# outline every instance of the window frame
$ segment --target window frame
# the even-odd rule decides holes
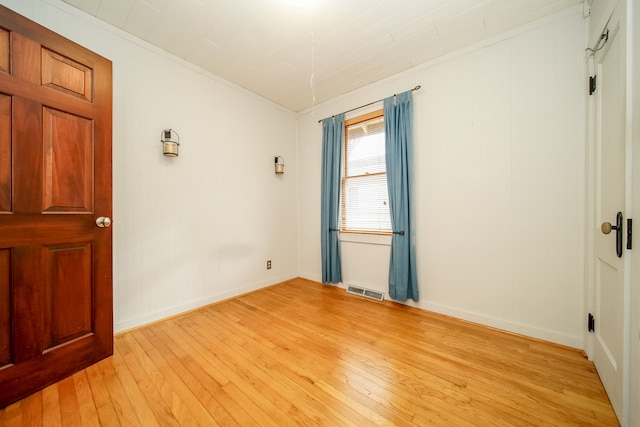
[[[345,120],[344,128],[343,162],[341,180],[340,211],[340,232],[348,234],[362,234],[367,235],[392,236],[392,226],[387,230],[375,229],[371,230],[351,229],[345,227],[346,221],[346,184],[348,179],[366,176],[382,175],[387,176],[386,163],[384,172],[377,172],[365,175],[357,175],[347,176],[348,164],[348,147],[349,143],[348,134],[349,127],[354,125],[381,117],[384,119],[384,110],[380,109],[349,119]],[[385,154],[386,157],[386,149]]]

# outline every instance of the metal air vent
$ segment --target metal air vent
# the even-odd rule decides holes
[[[381,292],[349,285],[347,288],[347,293],[356,295],[375,300],[380,302],[384,300],[384,294]]]

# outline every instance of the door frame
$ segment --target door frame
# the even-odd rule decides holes
[[[626,95],[625,108],[625,180],[624,225],[626,230],[626,220],[634,218],[632,191],[634,180],[639,184],[638,176],[640,172],[636,166],[640,165],[640,152],[633,150],[633,78],[631,64],[633,60],[633,28],[632,24],[633,14],[632,2],[626,0],[610,1],[599,23],[589,22],[596,31],[588,39],[588,46],[592,48],[596,45],[611,16],[616,8],[627,8],[620,21],[621,39],[624,43],[625,67],[625,91]],[[586,154],[586,226],[585,271],[584,320],[586,326],[589,313],[594,313],[596,308],[595,232],[594,223],[597,217],[596,196],[597,163],[596,128],[596,94],[590,96],[588,92],[588,84],[585,84],[585,100]],[[626,237],[624,246],[623,333],[623,370],[624,374],[622,388],[622,426],[630,425],[631,408],[630,401],[632,372],[638,372],[638,360],[631,361],[631,343],[637,347],[638,343],[632,340],[632,316],[632,303],[632,282],[637,283],[640,278],[640,268],[632,269],[632,264],[638,260],[638,249],[634,252],[626,249]],[[585,72],[584,81],[588,82],[590,77],[596,73],[595,55],[585,52]],[[594,352],[594,336],[585,326],[584,339],[584,347],[589,360],[593,360]],[[633,238],[632,247],[637,248],[637,238]],[[637,209],[639,200],[635,200]],[[637,386],[634,393],[637,397]]]
[[[629,100],[626,105],[631,109],[628,113],[630,120],[628,137],[631,141],[632,156],[631,161],[632,181],[637,194],[640,186],[640,50],[640,6],[637,1],[627,3],[627,24],[628,32],[627,37],[629,65],[631,69],[628,73],[627,79]],[[631,254],[632,267],[631,272],[631,281],[630,300],[631,310],[629,366],[629,425],[640,425],[640,405],[631,405],[631,402],[640,402],[640,244],[638,238],[634,235],[632,243],[634,249]],[[632,201],[633,212],[640,213],[640,197],[635,197]],[[638,221],[636,225],[636,236],[638,229]],[[640,217],[636,220],[640,221]]]

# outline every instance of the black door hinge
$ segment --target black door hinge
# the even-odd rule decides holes
[[[627,221],[627,249],[630,250],[632,249],[632,219],[628,218]]]
[[[591,95],[595,92],[596,88],[596,75],[589,77],[589,95]]]
[[[595,321],[594,317],[590,312],[588,315],[588,332],[594,332],[595,330]]]

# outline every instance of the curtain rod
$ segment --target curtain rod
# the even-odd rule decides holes
[[[377,100],[361,106],[353,108],[344,112],[344,114],[363,108],[374,104],[382,101],[385,99],[381,99]],[[411,89],[411,91],[415,91],[420,89],[422,85],[418,85]],[[318,123],[320,123],[325,119],[320,119],[322,120],[318,120]],[[334,115],[335,116],[330,116],[332,117],[336,116]],[[395,93],[394,96],[396,95]]]

